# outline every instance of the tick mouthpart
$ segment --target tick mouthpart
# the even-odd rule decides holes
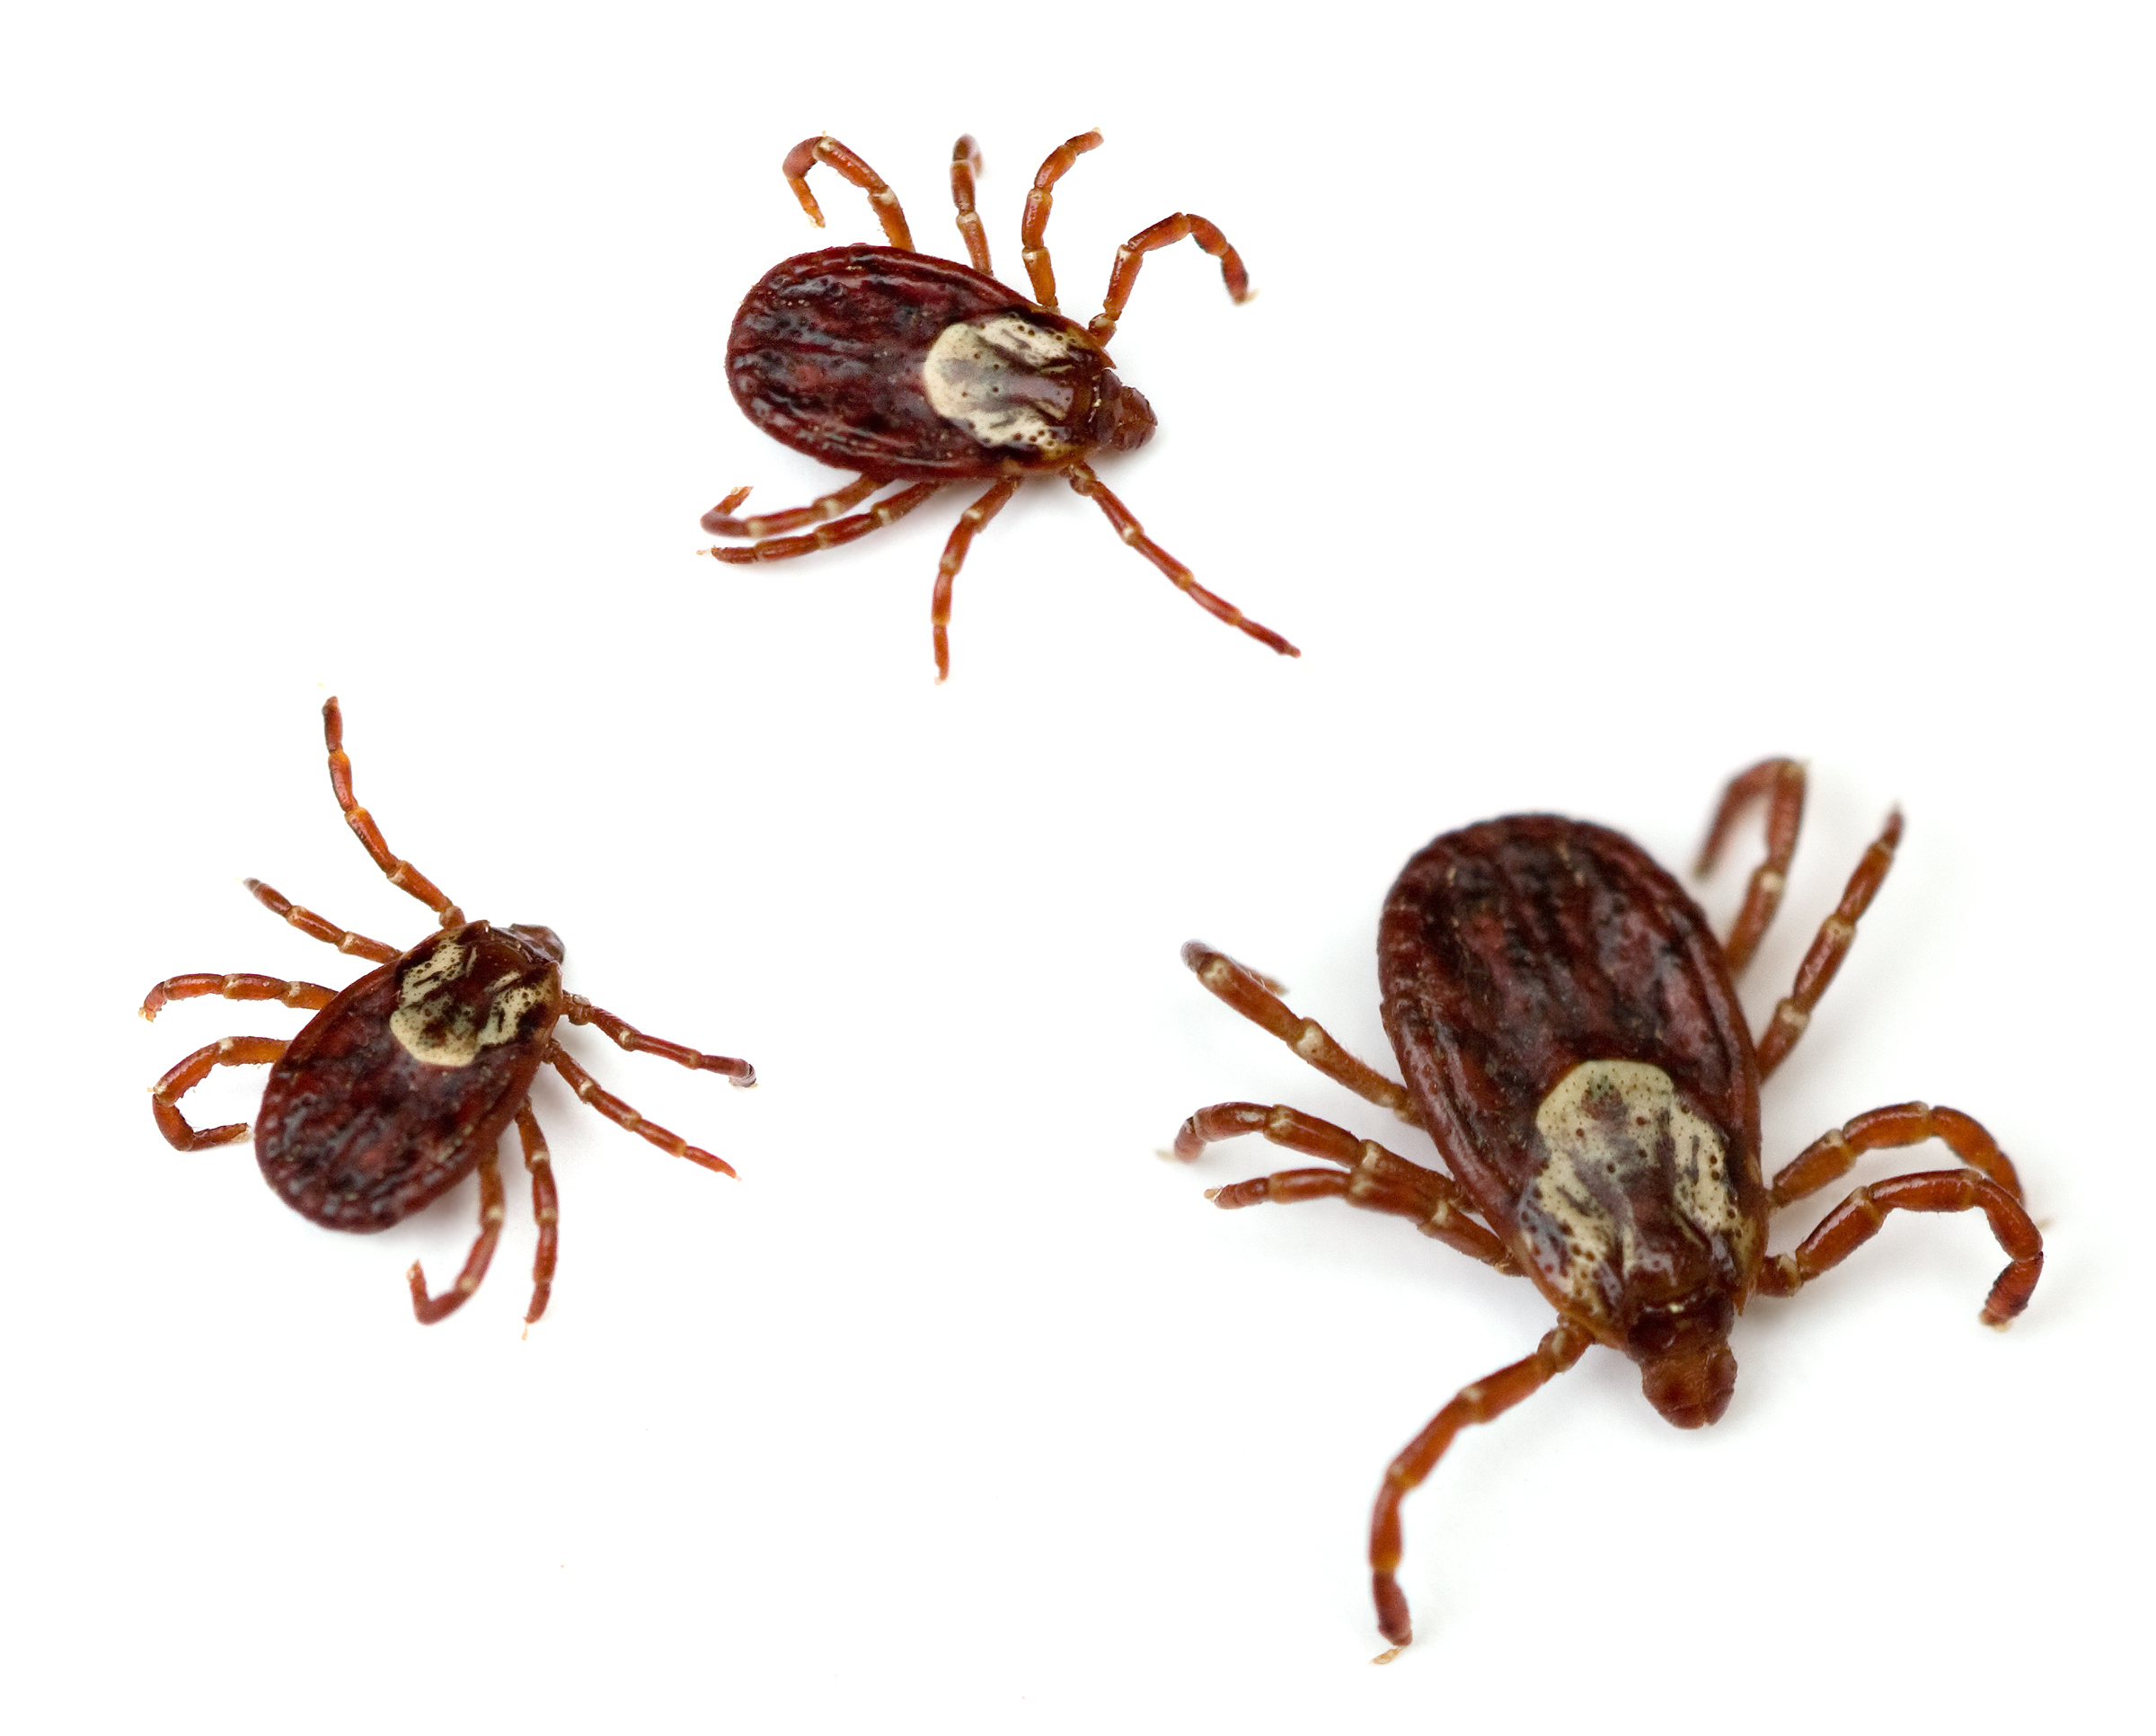
[[[1682,1429],[1695,1429],[1714,1423],[1726,1413],[1733,1394],[1736,1373],[1736,1362],[1726,1342],[1689,1345],[1666,1355],[1641,1362],[1642,1390],[1648,1400],[1666,1421]]]
[[[565,946],[554,931],[542,925],[509,925],[506,931],[528,943],[558,965],[565,961]]]
[[[1125,451],[1139,448],[1150,439],[1156,427],[1156,418],[1144,396],[1109,372],[1102,375],[1097,387],[1092,422],[1093,443]]]

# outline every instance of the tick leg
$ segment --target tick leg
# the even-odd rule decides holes
[[[517,1120],[524,1160],[532,1180],[534,1218],[539,1230],[533,1270],[533,1293],[526,1318],[526,1326],[541,1318],[548,1303],[558,1255],[558,1197],[549,1152],[528,1102],[518,1112]]]
[[[420,1262],[415,1261],[408,1270],[407,1278],[416,1318],[421,1324],[435,1324],[454,1313],[476,1291],[485,1275],[499,1237],[505,1215],[504,1196],[496,1152],[490,1148],[478,1164],[482,1227],[455,1284],[437,1298],[429,1297]]]
[[[1052,186],[1073,167],[1078,156],[1100,146],[1104,137],[1096,129],[1071,137],[1049,154],[1038,172],[1025,204],[1021,218],[1022,257],[1037,304],[1051,312],[1057,307],[1055,279],[1044,234],[1053,204]]]
[[[340,952],[384,963],[396,961],[402,955],[397,948],[340,928],[305,908],[294,904],[260,880],[249,879],[243,882],[257,900],[305,934],[336,947]]]
[[[823,522],[852,508],[886,483],[864,475],[843,488],[815,500],[809,506],[763,516],[740,518],[729,516],[751,491],[747,487],[735,490],[701,520],[701,527],[708,535],[758,540]]]
[[[1812,1010],[1837,972],[1853,940],[1858,921],[1871,903],[1891,866],[1904,826],[1897,810],[1891,813],[1880,836],[1867,849],[1848,882],[1840,904],[1824,923],[1798,970],[1791,993],[1780,1001],[1756,1047],[1762,1080],[1772,1073],[1791,1050],[1807,1025]]]
[[[813,534],[802,536],[779,537],[759,542],[747,548],[712,548],[706,552],[723,563],[739,564],[793,558],[855,540],[893,523],[924,502],[941,484],[926,483],[915,484],[877,504],[870,511],[820,526]]]
[[[805,139],[789,152],[782,164],[782,173],[804,211],[816,226],[824,227],[823,216],[805,177],[817,162],[828,165],[852,184],[866,191],[890,245],[906,252],[914,251],[910,233],[896,194],[863,160],[834,137],[825,136]]]
[[[982,158],[976,143],[970,135],[962,135],[954,145],[950,170],[950,182],[958,226],[966,242],[973,269],[985,276],[993,276],[989,249],[982,222],[975,208],[975,177],[982,172]]]
[[[342,747],[342,720],[338,700],[333,695],[323,705],[323,723],[333,792],[349,826],[391,882],[431,908],[444,929],[462,925],[464,914],[430,880],[390,851],[382,833],[367,809],[358,804],[353,793],[350,758]]]
[[[547,1058],[570,1084],[580,1099],[611,1120],[672,1154],[729,1176],[737,1174],[729,1165],[713,1154],[691,1146],[671,1131],[646,1120],[628,1103],[606,1092],[558,1044],[550,1044]]]
[[[1220,261],[1225,286],[1233,300],[1240,305],[1250,297],[1247,271],[1238,254],[1215,225],[1196,214],[1176,213],[1140,232],[1118,248],[1101,313],[1089,323],[1089,333],[1103,346],[1112,340],[1145,254],[1188,237],[1195,240],[1204,252]]]
[[[1979,1317],[1985,1325],[2003,1329],[2026,1307],[2043,1268],[2041,1233],[2019,1200],[1996,1182],[1973,1169],[1905,1174],[1853,1191],[1793,1252],[1770,1259],[1762,1268],[1757,1293],[1784,1298],[1839,1263],[1878,1233],[1890,1211],[1954,1212],[1982,1209],[2010,1263],[1993,1282]]]
[[[1776,1209],[1814,1193],[1846,1174],[1862,1153],[1876,1149],[1910,1147],[1936,1137],[1945,1142],[1964,1164],[1987,1176],[2019,1202],[2024,1198],[2014,1166],[1983,1124],[1957,1110],[1913,1103],[1870,1111],[1822,1137],[1775,1175],[1770,1191],[1771,1209]]]
[[[1723,950],[1732,978],[1741,975],[1780,906],[1799,833],[1806,790],[1806,773],[1798,761],[1774,757],[1755,765],[1731,780],[1726,789],[1693,870],[1697,877],[1710,873],[1736,822],[1754,800],[1767,801],[1767,858],[1752,874],[1743,905]]]
[[[1241,610],[1196,582],[1192,571],[1146,536],[1140,523],[1118,498],[1104,486],[1087,465],[1080,461],[1068,465],[1064,472],[1074,491],[1098,503],[1123,541],[1144,555],[1206,611],[1284,655],[1300,657],[1298,649],[1277,633],[1248,618]]]
[[[168,979],[153,987],[139,1010],[141,1017],[151,1021],[172,1001],[211,996],[234,1000],[277,1000],[296,1008],[317,1009],[327,1005],[337,992],[323,986],[248,974],[196,973]]]
[[[1561,1320],[1532,1355],[1463,1388],[1390,1464],[1374,1510],[1370,1549],[1374,1593],[1381,1631],[1394,1649],[1375,1661],[1387,1661],[1412,1638],[1408,1604],[1393,1576],[1403,1552],[1398,1507],[1402,1497],[1425,1480],[1462,1427],[1489,1422],[1524,1400],[1559,1373],[1572,1367],[1593,1341],[1585,1330]]]
[[[948,678],[950,659],[948,626],[951,611],[953,584],[976,532],[1000,511],[1018,488],[1021,478],[1008,478],[995,483],[962,513],[949,539],[941,561],[932,600],[932,631],[939,684]]]
[[[1238,1013],[1276,1036],[1317,1070],[1371,1103],[1392,1111],[1401,1121],[1418,1126],[1420,1119],[1407,1091],[1347,1051],[1315,1022],[1295,1014],[1256,972],[1199,942],[1190,942],[1182,948],[1181,959],[1208,990]]]
[[[1224,1209],[1339,1197],[1353,1206],[1410,1218],[1423,1233],[1502,1271],[1517,1275],[1519,1269],[1498,1237],[1471,1217],[1464,1197],[1451,1178],[1412,1163],[1373,1141],[1359,1140],[1346,1129],[1286,1106],[1231,1102],[1199,1110],[1186,1121],[1177,1136],[1174,1156],[1193,1160],[1208,1143],[1256,1132],[1276,1144],[1342,1165],[1342,1171],[1298,1170],[1280,1173],[1209,1191],[1206,1197]]]
[[[727,1076],[737,1087],[753,1086],[756,1081],[754,1067],[746,1060],[708,1054],[641,1032],[614,1014],[595,1005],[580,996],[564,995],[564,1013],[573,1024],[593,1024],[625,1051],[651,1053],[693,1070],[710,1070]]]
[[[176,1106],[179,1099],[208,1076],[216,1067],[270,1064],[281,1058],[288,1046],[286,1040],[254,1037],[227,1037],[197,1050],[169,1070],[151,1090],[153,1114],[160,1131],[174,1148],[188,1152],[245,1139],[251,1129],[247,1123],[226,1124],[198,1131],[190,1126]]]

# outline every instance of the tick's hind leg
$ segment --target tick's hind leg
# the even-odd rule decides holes
[[[1089,333],[1103,346],[1111,340],[1138,275],[1145,253],[1191,237],[1204,252],[1220,261],[1224,284],[1233,300],[1239,304],[1250,298],[1248,274],[1238,254],[1216,226],[1197,214],[1175,213],[1140,232],[1118,248],[1101,313],[1089,323]]]
[[[558,1255],[558,1198],[549,1152],[528,1102],[517,1112],[517,1121],[524,1160],[532,1181],[534,1215],[538,1233],[533,1271],[533,1291],[526,1319],[526,1327],[543,1316],[548,1303]]]
[[[398,948],[340,928],[309,909],[293,903],[260,880],[249,879],[243,882],[258,901],[308,936],[336,947],[340,952],[384,963],[396,961],[402,955]]]
[[[1247,617],[1241,610],[1197,583],[1191,571],[1145,536],[1142,525],[1118,497],[1104,486],[1087,465],[1077,461],[1064,471],[1074,491],[1098,503],[1123,541],[1146,557],[1175,584],[1207,612],[1286,656],[1300,656],[1298,649],[1279,634]]]
[[[694,1070],[710,1070],[725,1076],[738,1088],[755,1085],[755,1072],[751,1063],[739,1058],[711,1055],[640,1032],[614,1014],[595,1005],[579,995],[564,996],[564,1014],[573,1024],[593,1024],[624,1051],[650,1053]]]
[[[580,1099],[611,1120],[669,1153],[729,1176],[736,1174],[731,1165],[711,1153],[692,1146],[674,1133],[645,1119],[627,1103],[605,1091],[558,1043],[551,1044],[545,1059],[561,1074]]]
[[[208,1077],[219,1066],[270,1065],[281,1058],[288,1046],[287,1040],[255,1037],[227,1037],[197,1050],[168,1071],[151,1090],[154,1118],[162,1134],[177,1150],[192,1151],[245,1139],[251,1129],[248,1123],[226,1124],[198,1131],[190,1126],[176,1106],[179,1099]]]
[[[499,1237],[505,1215],[504,1194],[499,1171],[497,1152],[490,1147],[478,1163],[482,1227],[455,1284],[437,1298],[429,1296],[421,1263],[416,1261],[409,1267],[407,1276],[415,1316],[420,1324],[434,1324],[450,1315],[474,1293],[484,1278]]]
[[[809,536],[772,537],[745,548],[711,548],[706,552],[723,563],[740,564],[793,558],[851,542],[893,523],[924,502],[941,484],[923,482],[908,487],[879,503],[868,512],[822,525]],[[844,504],[853,504],[884,484],[864,479],[807,508],[762,520],[723,520],[728,523],[773,524],[791,519],[810,522],[822,516],[820,510],[830,500],[851,495]],[[738,534],[712,528],[714,515],[707,515],[703,527],[714,534]],[[800,514],[812,514],[815,518],[800,518]]]
[[[1223,1209],[1340,1197],[1352,1206],[1408,1218],[1425,1234],[1507,1273],[1520,1271],[1499,1238],[1472,1217],[1459,1187],[1449,1177],[1420,1166],[1372,1141],[1360,1140],[1344,1129],[1286,1106],[1231,1102],[1201,1109],[1186,1120],[1175,1141],[1174,1156],[1186,1161],[1197,1158],[1206,1144],[1254,1132],[1276,1144],[1342,1165],[1342,1170],[1291,1170],[1209,1191],[1207,1196]]]
[[[1198,942],[1184,945],[1180,956],[1204,987],[1231,1007],[1283,1041],[1314,1068],[1371,1103],[1392,1111],[1401,1121],[1419,1125],[1418,1116],[1406,1090],[1348,1052],[1314,1021],[1296,1015],[1258,973]]]
[[[782,163],[782,173],[807,216],[818,227],[824,226],[823,216],[805,177],[817,162],[828,165],[852,184],[866,191],[890,245],[906,252],[914,252],[909,230],[896,194],[863,160],[832,137],[825,136],[805,139],[789,152]]]
[[[1725,792],[1694,868],[1695,876],[1710,873],[1736,820],[1753,802],[1763,797],[1768,804],[1766,828],[1767,856],[1751,877],[1742,908],[1723,949],[1732,978],[1741,975],[1780,906],[1799,833],[1806,790],[1806,774],[1798,761],[1773,757],[1755,765],[1731,780]]]
[[[976,532],[998,513],[1019,487],[1021,479],[1010,477],[995,483],[967,509],[952,530],[941,561],[932,599],[932,633],[939,684],[948,678],[950,662],[948,627],[951,611],[953,585]]]
[[[1759,1069],[1763,1080],[1777,1068],[1806,1030],[1813,1008],[1835,976],[1854,938],[1857,923],[1874,899],[1890,868],[1904,828],[1899,810],[1892,812],[1879,837],[1868,847],[1847,884],[1842,901],[1824,923],[1798,970],[1791,993],[1781,1000],[1756,1047]]]
[[[982,171],[982,157],[976,143],[970,135],[962,135],[954,145],[950,168],[950,185],[955,206],[957,225],[967,244],[972,269],[985,276],[993,276],[989,249],[982,222],[975,208],[975,179]]]
[[[754,540],[772,537],[826,521],[852,508],[885,484],[879,480],[863,476],[803,508],[743,518],[731,516],[752,490],[746,486],[734,490],[701,520],[701,527],[709,535]]]
[[[138,1011],[144,1019],[152,1021],[172,1001],[212,996],[232,1000],[277,1000],[288,1006],[314,1011],[328,1005],[337,992],[323,986],[249,974],[196,973],[168,979],[154,986]]]
[[[1412,1639],[1408,1603],[1394,1577],[1403,1549],[1398,1507],[1401,1499],[1425,1480],[1462,1427],[1489,1422],[1530,1395],[1556,1374],[1570,1368],[1594,1341],[1585,1331],[1561,1319],[1532,1355],[1463,1388],[1390,1464],[1373,1512],[1370,1550],[1374,1594],[1381,1631],[1394,1649],[1374,1661],[1384,1663]]]
[[[1050,153],[1038,172],[1021,214],[1022,258],[1037,304],[1051,312],[1057,308],[1056,283],[1044,233],[1053,205],[1052,186],[1073,167],[1078,155],[1101,145],[1103,137],[1097,129],[1074,137]]]
[[[443,929],[457,926],[464,921],[463,913],[430,880],[389,850],[383,834],[367,809],[357,803],[353,791],[350,758],[342,747],[342,718],[338,700],[333,695],[324,704],[323,715],[332,789],[349,826],[376,863],[393,884],[431,908]]]

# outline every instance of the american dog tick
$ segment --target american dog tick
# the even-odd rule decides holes
[[[1462,1427],[1492,1421],[1602,1342],[1638,1361],[1647,1399],[1676,1427],[1699,1428],[1721,1417],[1734,1391],[1731,1326],[1753,1296],[1789,1297],[1876,1235],[1888,1212],[1983,1210],[2010,1262],[1993,1285],[1980,1318],[2002,1328],[2025,1308],[2042,1269],[2042,1244],[2011,1165],[1985,1129],[1963,1112],[1912,1103],[1869,1112],[1816,1141],[1764,1185],[1760,1166],[1759,1083],[1789,1054],[1888,870],[1903,826],[1897,811],[1864,855],[1755,1048],[1732,988],[1776,910],[1798,833],[1806,780],[1796,762],[1773,758],[1728,784],[1698,864],[1704,873],[1748,803],[1766,801],[1768,848],[1726,943],[1677,881],[1620,834],[1551,815],[1503,818],[1440,837],[1408,863],[1386,899],[1378,942],[1383,1018],[1407,1085],[1394,1085],[1289,1009],[1256,973],[1196,943],[1182,956],[1207,988],[1339,1083],[1428,1132],[1449,1174],[1428,1169],[1294,1108],[1229,1102],[1197,1111],[1179,1131],[1174,1155],[1195,1159],[1207,1143],[1250,1132],[1341,1167],[1286,1171],[1211,1191],[1221,1208],[1330,1198],[1412,1219],[1422,1231],[1508,1275],[1524,1275],[1558,1311],[1558,1324],[1532,1355],[1463,1388],[1392,1462],[1374,1506],[1370,1551],[1379,1626],[1396,1651],[1411,1638],[1407,1602],[1393,1577],[1401,1554],[1399,1502],[1427,1477]],[[1769,1214],[1836,1181],[1868,1150],[1913,1145],[1939,1138],[1966,1167],[1905,1175],[1857,1189],[1789,1253],[1765,1253]]]
[[[188,1151],[239,1141],[251,1131],[244,1122],[195,1130],[176,1104],[218,1066],[271,1065],[254,1137],[258,1161],[272,1190],[293,1209],[322,1226],[361,1233],[383,1229],[426,1206],[474,1169],[480,1172],[482,1227],[455,1286],[430,1298],[419,1263],[407,1271],[413,1309],[421,1324],[442,1320],[475,1291],[490,1263],[505,1216],[496,1142],[513,1119],[518,1129],[539,1232],[527,1324],[541,1317],[549,1298],[557,1253],[557,1195],[546,1147],[527,1099],[541,1064],[550,1064],[600,1113],[673,1154],[730,1176],[729,1165],[651,1122],[600,1087],[554,1039],[557,1021],[595,1025],[619,1046],[727,1076],[738,1087],[755,1083],[752,1066],[648,1036],[561,986],[561,941],[547,927],[471,921],[429,879],[389,850],[378,825],[355,800],[336,698],[323,708],[331,787],[350,828],[391,881],[434,910],[439,929],[409,952],[342,930],[256,880],[244,882],[261,902],[303,933],[381,966],[342,990],[252,975],[191,974],[157,983],[139,1010],[150,1020],[172,1001],[200,996],[266,1001],[318,1011],[294,1040],[229,1036],[185,1058],[151,1089],[155,1123],[172,1147]]]
[[[995,479],[962,514],[945,547],[932,593],[932,624],[939,682],[949,675],[948,630],[953,583],[974,536],[1030,474],[1059,474],[1100,507],[1119,535],[1206,610],[1281,653],[1299,656],[1295,647],[1197,583],[1189,570],[1155,544],[1085,461],[1100,447],[1133,450],[1151,437],[1155,419],[1144,397],[1119,381],[1106,351],[1147,252],[1188,237],[1221,262],[1227,290],[1238,303],[1250,295],[1244,265],[1219,229],[1202,217],[1178,212],[1141,231],[1118,249],[1101,313],[1084,328],[1060,314],[1045,233],[1055,183],[1102,137],[1097,130],[1074,137],[1050,154],[1035,178],[1021,226],[1031,300],[994,280],[973,191],[981,157],[970,136],[957,141],[950,176],[972,269],[915,252],[897,196],[864,161],[829,136],[804,140],[785,156],[782,170],[808,217],[820,228],[824,219],[805,176],[820,161],[867,192],[890,245],[835,247],[788,259],[752,288],[735,317],[727,354],[728,380],[744,412],[773,438],[825,464],[858,472],[857,480],[804,508],[749,518],[732,516],[750,490],[733,491],[701,521],[711,536],[755,539],[751,547],[709,549],[721,562],[782,560],[850,541],[897,520],[953,480]],[[890,483],[912,484],[857,516],[835,518]]]

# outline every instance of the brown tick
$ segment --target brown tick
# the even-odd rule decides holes
[[[1058,474],[1100,507],[1120,536],[1208,612],[1286,656],[1297,649],[1197,582],[1190,570],[1153,542],[1127,507],[1100,482],[1086,459],[1099,447],[1132,450],[1151,438],[1155,419],[1144,397],[1118,379],[1107,350],[1146,253],[1188,237],[1221,262],[1227,291],[1239,303],[1250,296],[1245,267],[1219,228],[1202,217],[1178,212],[1141,231],[1118,249],[1101,313],[1083,328],[1060,314],[1045,233],[1055,184],[1102,136],[1092,130],[1053,150],[1035,177],[1021,226],[1031,299],[995,281],[973,190],[981,158],[970,136],[958,139],[950,168],[951,189],[972,268],[915,252],[897,196],[863,160],[829,136],[804,140],[785,156],[782,170],[808,217],[820,228],[824,218],[805,176],[820,162],[867,193],[890,244],[835,247],[785,260],[751,289],[735,317],[727,354],[728,380],[743,412],[773,438],[825,464],[858,472],[857,480],[803,508],[759,517],[733,517],[749,489],[733,491],[701,521],[711,536],[754,539],[752,547],[709,549],[721,562],[782,560],[848,542],[896,521],[950,481],[994,479],[962,514],[944,549],[932,595],[932,624],[939,681],[948,677],[951,588],[974,536],[1029,475]],[[863,513],[839,518],[888,483],[911,483]]]
[[[214,995],[234,1000],[275,1000],[317,1014],[293,1040],[229,1036],[185,1058],[151,1089],[155,1123],[172,1145],[186,1152],[242,1140],[251,1130],[245,1122],[194,1130],[179,1112],[178,1101],[218,1067],[269,1063],[271,1069],[254,1132],[257,1159],[270,1187],[287,1205],[323,1227],[362,1233],[384,1229],[429,1204],[476,1168],[480,1174],[482,1228],[455,1287],[430,1298],[419,1263],[407,1271],[414,1313],[422,1324],[444,1319],[477,1289],[494,1252],[505,1210],[495,1147],[512,1120],[518,1129],[539,1233],[527,1323],[539,1319],[548,1302],[557,1254],[557,1195],[546,1147],[527,1099],[541,1064],[551,1064],[600,1113],[668,1152],[730,1176],[729,1165],[651,1122],[600,1087],[554,1039],[558,1020],[593,1024],[621,1047],[725,1075],[738,1087],[755,1083],[751,1065],[648,1036],[561,986],[561,941],[547,927],[471,921],[428,878],[390,851],[376,821],[355,800],[336,698],[323,708],[331,788],[351,829],[390,881],[435,911],[439,929],[409,952],[342,930],[256,880],[244,882],[261,902],[303,933],[381,966],[342,990],[252,975],[190,974],[157,983],[139,1010],[150,1020],[172,1001]]]
[[[1396,1651],[1412,1637],[1407,1603],[1393,1576],[1401,1554],[1399,1502],[1427,1476],[1461,1428],[1498,1417],[1600,1342],[1638,1361],[1647,1399],[1678,1428],[1718,1421],[1734,1391],[1731,1326],[1753,1296],[1789,1297],[1877,1235],[1889,1211],[1983,1211],[2010,1262],[1993,1283],[1980,1318],[2002,1328],[2026,1307],[2043,1265],[2042,1244],[2012,1165],[1984,1127],[1961,1112],[1912,1103],[1873,1111],[1824,1136],[1764,1184],[1760,1165],[1759,1083],[1789,1055],[1851,943],[1856,925],[1886,875],[1903,826],[1897,811],[1863,856],[1755,1047],[1732,988],[1777,908],[1800,825],[1806,778],[1797,762],[1772,758],[1728,784],[1698,864],[1704,873],[1749,803],[1766,801],[1768,848],[1727,941],[1719,944],[1693,899],[1633,844],[1610,829],[1547,815],[1503,818],[1442,836],[1408,863],[1386,899],[1378,941],[1383,1018],[1407,1085],[1394,1085],[1288,1008],[1261,977],[1196,943],[1182,955],[1207,988],[1338,1083],[1428,1131],[1449,1175],[1292,1108],[1230,1102],[1198,1110],[1179,1131],[1174,1155],[1195,1159],[1207,1143],[1251,1132],[1340,1168],[1291,1170],[1210,1191],[1222,1208],[1328,1198],[1412,1219],[1423,1232],[1542,1290],[1559,1319],[1533,1354],[1464,1387],[1392,1462],[1375,1503],[1369,1551],[1379,1625]],[[1768,1216],[1845,1175],[1861,1153],[1937,1138],[1966,1165],[1860,1186],[1789,1253],[1766,1253]]]

